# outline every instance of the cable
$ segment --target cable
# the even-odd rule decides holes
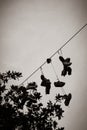
[[[87,25],[86,23],[85,25],[80,28],[75,34],[62,45],[55,53],[54,52],[52,56],[51,54],[51,58],[50,56],[51,59],[55,54],[56,56],[56,52],[57,54],[59,50],[60,50],[68,44],[72,39],[84,29]],[[33,76],[31,75],[33,75],[43,66],[47,63],[46,61],[32,73],[18,86],[20,86],[25,82],[31,77]]]
[[[86,23],[85,25],[80,28],[74,35],[61,46],[50,58],[51,58],[60,50],[70,42],[75,36],[83,30],[83,27],[84,29],[87,25]]]

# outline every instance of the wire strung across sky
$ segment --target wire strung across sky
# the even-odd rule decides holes
[[[63,48],[77,35],[79,33],[87,26],[87,24],[86,24],[80,28],[76,33],[63,44],[58,50],[49,57],[50,58],[54,57],[54,55],[55,55]],[[44,63],[40,65],[37,69],[30,74],[19,86],[20,86],[24,83],[31,77],[40,69],[43,67],[41,66],[44,66],[47,62],[46,60]]]

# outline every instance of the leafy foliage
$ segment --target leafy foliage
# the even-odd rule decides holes
[[[38,130],[64,130],[64,127],[59,128],[57,119],[58,120],[61,120],[62,116],[63,118],[63,113],[64,111],[59,103],[61,99],[57,96],[54,103],[53,103],[50,101],[48,102],[46,108],[40,101],[41,97],[42,97],[40,92],[37,91],[37,85],[35,82],[29,83],[26,87],[22,85],[21,86],[15,85],[11,85],[9,89],[8,86],[8,81],[13,79],[14,80],[18,79],[23,76],[22,75],[21,73],[12,71],[13,72],[9,71],[8,72],[0,74],[0,130]]]

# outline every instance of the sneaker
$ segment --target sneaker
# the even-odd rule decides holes
[[[71,75],[72,74],[72,70],[69,66],[67,69],[68,73],[68,75]]]
[[[45,94],[50,94],[50,90],[51,86],[49,85],[50,86],[46,86],[45,92],[47,93]]]
[[[47,64],[51,63],[51,58],[48,58],[47,60]]]
[[[41,82],[41,86],[45,86],[44,87],[46,86],[46,82],[44,80]]]
[[[54,86],[57,87],[63,87],[65,84],[65,82],[57,81],[58,82],[54,82]]]
[[[59,60],[62,62],[64,62],[65,61],[63,57],[61,56],[59,56]]]
[[[67,72],[64,68],[61,73],[62,76],[64,76],[68,73]]]
[[[44,74],[43,76],[42,74],[40,78],[42,79],[40,80],[42,80],[46,79],[45,78]]]
[[[66,96],[65,100],[64,104],[66,105],[64,106],[68,106],[72,97],[71,93],[70,93]]]

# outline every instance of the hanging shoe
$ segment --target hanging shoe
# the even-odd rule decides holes
[[[72,63],[70,62],[70,58],[66,58],[65,60],[62,56],[59,56],[59,58],[63,65],[63,69],[61,75],[63,76],[67,75],[68,72],[68,75],[72,75],[71,74],[72,69],[68,66],[71,66]]]
[[[47,60],[47,64],[51,63],[51,58],[48,58]]]
[[[44,75],[41,75],[41,80],[42,80],[46,79]]]
[[[62,56],[59,56],[60,61],[64,64],[62,65],[69,66],[73,63],[70,62],[70,58],[66,58],[65,60]]]
[[[67,74],[67,70],[65,69],[63,69],[61,73],[62,76],[65,76]]]
[[[69,94],[65,96],[65,103],[64,101],[65,106],[68,106],[72,97],[71,93],[69,93]]]
[[[50,94],[50,90],[51,86],[49,83],[48,87],[47,85],[45,91],[47,93],[45,94]]]
[[[50,94],[51,83],[49,79],[46,79],[44,75],[41,75],[41,81],[42,79],[41,86],[47,87],[45,89],[46,94]]]
[[[61,75],[64,76],[68,74],[69,75],[71,75],[72,71],[71,67],[65,66],[63,70],[62,71]]]
[[[41,82],[41,86],[45,86],[44,87],[46,86],[46,82],[44,80]]]
[[[63,87],[65,84],[65,82],[59,81],[55,82],[54,83],[55,87]]]
[[[70,58],[66,58],[63,63],[64,65],[68,67],[69,66],[73,63],[70,62]]]
[[[46,82],[46,88],[45,91],[46,89],[46,94],[50,94],[51,83],[49,79],[47,79]]]
[[[59,56],[59,60],[63,63],[64,62],[64,58],[61,56]]]
[[[67,69],[68,73],[68,75],[71,75],[72,74],[72,70],[69,66]]]
[[[41,81],[42,79],[41,86],[46,86],[46,79],[44,75],[41,75]]]
[[[45,78],[44,75],[41,75],[42,83],[41,81],[41,86],[46,86],[50,84],[51,84],[50,80]]]
[[[45,87],[50,84],[51,84],[50,80],[48,79],[44,79],[43,81],[42,79],[41,86],[45,86]]]

